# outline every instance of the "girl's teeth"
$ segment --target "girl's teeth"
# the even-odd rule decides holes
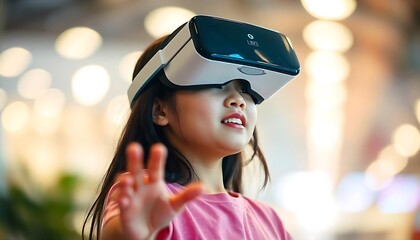
[[[233,118],[229,118],[227,119],[226,119],[222,122],[227,123],[232,123],[242,125],[242,123],[241,119]]]

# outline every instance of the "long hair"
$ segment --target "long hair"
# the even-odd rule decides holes
[[[168,149],[168,155],[165,167],[165,181],[171,183],[178,183],[182,185],[186,185],[192,181],[196,175],[193,168],[187,159],[178,151],[173,147],[163,133],[162,128],[154,123],[152,117],[153,104],[157,98],[165,101],[172,100],[176,90],[166,87],[157,79],[161,77],[158,73],[150,82],[148,87],[140,94],[131,107],[131,113],[121,135],[112,161],[102,181],[99,194],[88,212],[83,225],[82,231],[83,239],[85,239],[85,232],[88,232],[88,239],[99,239],[102,222],[103,212],[106,197],[109,190],[113,184],[116,177],[119,173],[126,171],[126,162],[125,149],[130,142],[138,142],[144,147],[144,166],[147,166],[149,151],[150,147],[155,143],[162,142]],[[260,160],[265,174],[264,178],[263,187],[265,187],[269,180],[269,173],[267,164],[258,143],[256,129],[254,129],[253,137],[250,142],[253,152],[251,158],[245,161],[243,152],[224,157],[222,161],[224,187],[232,191],[242,193],[242,188],[241,184],[243,167],[250,162],[256,157]],[[162,42],[167,38],[165,36],[154,41],[144,52],[137,62],[133,74],[133,79],[151,58],[161,47]],[[168,102],[175,104],[173,100]]]

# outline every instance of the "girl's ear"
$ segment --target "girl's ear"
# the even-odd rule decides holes
[[[168,113],[167,115],[168,108],[166,102],[156,99],[153,105],[152,113],[153,121],[156,124],[160,126],[164,126],[168,124]]]

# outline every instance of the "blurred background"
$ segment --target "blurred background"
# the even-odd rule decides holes
[[[135,60],[152,40],[173,30],[196,14],[213,15],[263,26],[280,32],[290,37],[301,64],[301,72],[298,77],[259,107],[258,127],[263,150],[271,170],[271,184],[261,192],[260,169],[256,163],[249,166],[245,176],[245,194],[267,203],[277,209],[287,228],[295,239],[313,240],[382,239],[403,240],[420,238],[420,2],[415,0],[214,0],[210,1],[196,0],[151,1],[133,0],[1,0],[0,8],[0,239],[79,239],[83,219],[97,192],[97,187],[112,157],[118,137],[129,110],[126,94]]]

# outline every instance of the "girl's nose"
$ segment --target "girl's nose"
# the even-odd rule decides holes
[[[246,105],[246,103],[243,97],[238,91],[234,90],[235,91],[230,91],[225,101],[225,106],[228,107],[240,108],[241,110],[245,109]]]

